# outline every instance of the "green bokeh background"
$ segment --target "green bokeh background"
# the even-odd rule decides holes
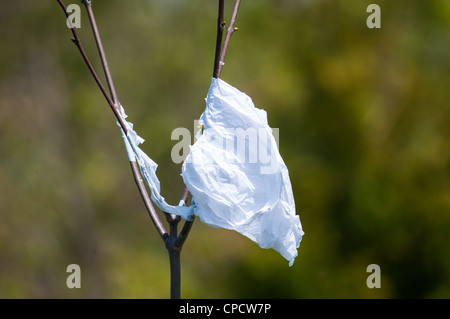
[[[280,129],[280,152],[289,169],[297,208],[305,233],[293,268],[274,250],[265,250],[233,231],[211,228],[196,220],[182,253],[182,298],[450,298],[450,53],[450,2],[446,0],[355,1],[351,0],[243,0],[236,24],[240,28],[232,39],[221,78],[251,96],[256,105],[268,112],[269,124]],[[2,1],[0,15],[0,298],[169,298],[169,256],[145,210],[132,177],[120,133],[113,115],[74,46],[63,13],[56,1]],[[97,21],[120,100],[139,134],[147,140],[141,148],[159,164],[157,171],[167,202],[177,204],[184,187],[180,174],[182,165],[171,162],[171,149],[178,141],[171,140],[171,132],[179,126],[194,130],[194,121],[202,112],[212,72],[216,30],[217,0],[92,0]],[[98,73],[102,74],[86,13],[82,6],[80,37]],[[73,262],[81,266],[81,289],[66,288],[66,267]],[[380,4],[382,29],[368,29],[366,7],[371,3]],[[381,271],[381,289],[369,289],[366,285],[368,264],[379,264]],[[233,2],[226,0],[226,17],[229,21]]]

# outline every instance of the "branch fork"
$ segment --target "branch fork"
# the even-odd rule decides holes
[[[169,225],[170,232],[168,233],[156,212],[145,184],[140,174],[140,170],[138,164],[134,161],[130,161],[131,170],[136,184],[147,211],[155,227],[163,241],[168,251],[169,255],[171,278],[171,299],[180,299],[180,253],[193,225],[194,219],[190,221],[185,222],[179,234],[177,230],[181,217],[164,212],[167,221]],[[71,41],[75,44],[96,83],[114,114],[125,135],[128,131],[120,113],[120,103],[118,97],[104,50],[92,7],[91,0],[80,0],[85,5],[95,40],[108,87],[109,93],[105,88],[90,61],[83,47],[75,28],[69,19],[72,35]],[[219,5],[217,25],[217,34],[213,73],[213,78],[219,78],[224,64],[225,57],[232,34],[238,30],[234,25],[241,0],[236,0],[229,26],[226,31],[225,39],[222,44],[223,33],[226,25],[224,18],[224,0],[219,0]],[[186,186],[180,199],[185,203],[189,200],[189,191]],[[67,19],[70,18],[63,0],[56,0],[63,10]]]

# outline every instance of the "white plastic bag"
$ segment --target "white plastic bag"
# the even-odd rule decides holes
[[[303,233],[299,217],[295,212],[295,205],[288,171],[280,155],[270,127],[268,125],[266,112],[255,107],[250,97],[220,79],[213,78],[206,101],[206,108],[199,121],[203,128],[182,166],[182,174],[184,182],[193,196],[194,213],[205,223],[211,226],[235,230],[251,239],[263,248],[273,248],[289,261],[289,266],[293,264]]]

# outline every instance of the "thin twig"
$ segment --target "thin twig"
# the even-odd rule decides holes
[[[190,194],[188,189],[189,188],[185,187],[181,200],[185,203],[187,203],[188,199]]]
[[[107,60],[101,38],[98,29],[94,13],[92,7],[91,0],[81,0],[85,5],[90,22],[93,33],[97,46],[101,62],[105,75],[108,86],[110,90],[112,100],[116,109],[118,109],[119,105],[118,97]],[[177,216],[170,214],[164,212],[168,221],[171,222],[175,220]],[[156,224],[154,220],[155,225],[160,224],[159,217]],[[148,197],[146,191],[143,197]],[[138,185],[139,190],[143,189]],[[136,183],[138,181],[135,176]],[[138,179],[141,181],[143,179]],[[157,215],[154,216],[157,217]]]
[[[223,45],[220,56],[219,67],[217,75],[217,78],[219,78],[221,73],[225,58],[228,48],[231,37],[234,32],[238,30],[234,26],[234,25],[237,15],[239,9],[240,1],[241,0],[236,0],[235,4],[230,21],[230,23],[227,29],[224,42]]]
[[[240,0],[237,0],[235,4],[230,23],[224,43],[222,48],[222,43],[223,33],[225,25],[224,16],[224,0],[219,0],[218,12],[217,27],[216,44],[214,65],[213,72],[213,78],[219,78],[222,69],[223,61],[225,57],[232,34],[235,30],[234,25],[239,7],[240,3]],[[186,221],[183,227],[174,244],[177,249],[181,250],[183,245],[186,240],[193,225],[194,219],[190,221]],[[189,194],[187,187],[186,186],[182,199],[185,203],[187,201]]]
[[[218,11],[217,28],[216,43],[214,63],[213,72],[213,77],[218,79],[219,75],[220,55],[222,43],[223,33],[225,25],[224,16],[224,0],[219,0]],[[195,219],[194,218],[190,221],[185,222],[181,231],[174,244],[177,249],[181,250],[183,245],[187,238],[189,234]],[[189,197],[189,191],[187,187],[185,187],[181,200],[186,203]]]
[[[140,175],[139,167],[136,162],[130,161],[132,172],[139,191],[143,200],[148,213],[159,234],[164,242],[168,238],[168,234],[160,220],[154,208],[144,183]],[[115,103],[108,94],[92,65],[84,50],[75,28],[69,19],[72,33],[74,38],[72,40],[79,50],[84,60],[95,80],[116,117],[125,134],[127,133],[127,129]],[[67,18],[69,18],[69,14],[67,13],[67,9],[62,0],[57,0],[64,12]],[[107,64],[103,64],[104,67],[108,68]],[[114,86],[109,87],[115,91]],[[101,40],[97,44],[101,45]]]
[[[222,45],[223,32],[225,27],[224,14],[224,0],[219,0],[218,12],[217,27],[216,45],[214,62],[213,75],[214,78],[218,78],[219,76],[220,54]]]
[[[175,241],[174,245],[177,249],[181,251],[182,248],[184,243],[186,240],[189,234],[195,219],[194,219],[196,217],[193,217],[193,219],[191,221],[186,221],[183,226],[183,227]]]
[[[101,39],[96,22],[94,14],[92,9],[91,0],[83,0],[84,5],[85,4],[90,22],[99,53],[106,79],[111,95],[112,100],[114,103],[116,108],[118,108],[118,102],[117,93],[113,81],[108,63],[106,57]]]
[[[219,75],[220,56],[222,43],[223,33],[225,25],[224,16],[224,0],[219,0],[218,11],[217,28],[216,43],[214,63],[213,72],[213,77],[218,79]],[[185,222],[181,231],[175,241],[174,246],[181,251],[183,245],[187,238],[189,234],[195,219],[194,218],[190,221]],[[189,197],[189,191],[187,187],[185,187],[181,200],[186,203]]]
[[[126,134],[127,133],[127,129],[124,122],[117,109],[114,102],[111,99],[101,81],[94,69],[90,61],[85,52],[75,28],[72,24],[70,18],[69,21],[71,28],[70,28],[73,35],[72,41],[77,47],[81,54],[93,77],[104,96],[107,101],[120,125]],[[68,20],[69,16],[66,6],[61,0],[57,0],[57,1],[63,10]]]
[[[165,243],[169,236],[164,226],[158,216],[155,210],[150,197],[148,193],[144,182],[141,177],[140,172],[139,166],[136,162],[130,161],[130,164],[136,184],[140,193],[147,211],[156,229]]]
[[[118,110],[119,104],[118,97],[107,60],[102,42],[98,29],[94,13],[92,7],[91,0],[82,0],[86,8],[97,47],[108,86],[111,93],[111,98],[116,110]],[[139,171],[135,169],[136,163],[131,162],[130,161],[134,178],[139,190],[148,212],[160,235],[164,239],[166,238],[165,234],[167,233],[164,228],[150,200],[150,197],[148,193]],[[166,214],[167,217],[169,214]]]

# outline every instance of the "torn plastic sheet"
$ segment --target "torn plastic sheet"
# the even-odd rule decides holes
[[[295,204],[287,167],[280,155],[264,110],[255,108],[251,98],[222,80],[213,78],[206,100],[206,108],[201,117],[199,123],[203,127],[182,166],[183,179],[195,201],[194,213],[203,222],[211,226],[235,230],[249,238],[263,248],[273,248],[289,261],[289,266],[293,264],[303,233],[299,216],[295,214]]]
[[[137,134],[133,129],[133,124],[125,120],[127,117],[123,108],[120,104],[120,113],[127,129],[127,133],[126,135],[118,122],[119,127],[120,127],[129,160],[133,162],[137,162],[141,172],[141,174],[150,189],[153,202],[163,211],[172,214],[178,215],[187,220],[192,220],[194,206],[192,205],[188,207],[183,204],[185,204],[182,200],[179,206],[173,206],[168,204],[160,192],[160,182],[156,175],[157,164],[144,152],[140,149],[138,145],[144,142],[144,139],[137,135]]]

